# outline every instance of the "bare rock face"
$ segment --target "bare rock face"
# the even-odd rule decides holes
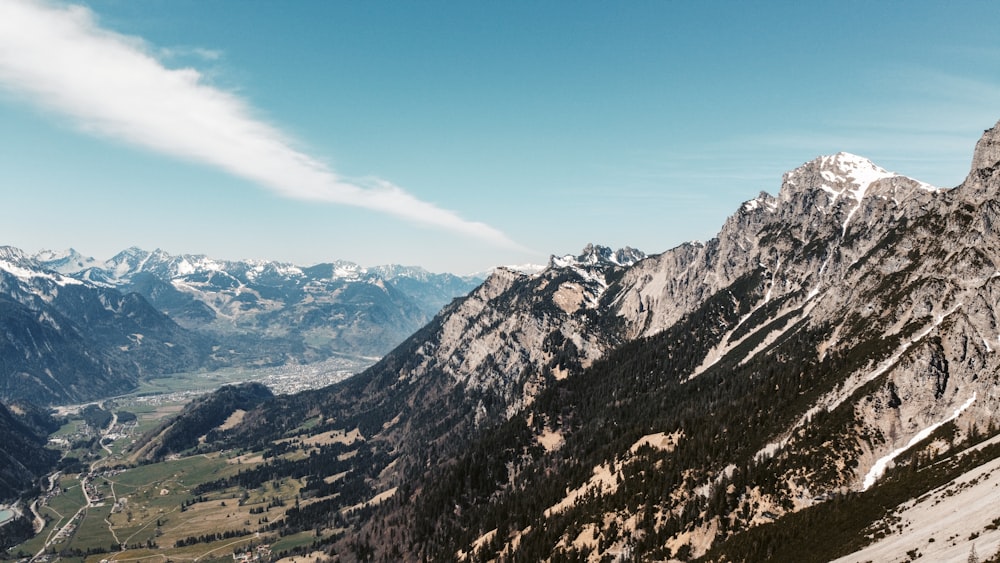
[[[982,169],[995,168],[1000,161],[1000,122],[992,128],[987,130],[977,143],[974,153],[972,163],[972,174]]]
[[[580,256],[553,257],[547,270],[531,276],[504,268],[497,269],[478,289],[446,310],[440,319],[440,327],[430,339],[417,350],[419,362],[399,375],[401,379],[417,379],[441,372],[466,389],[501,398],[501,417],[508,417],[524,408],[550,380],[564,378],[587,367],[619,341],[617,331],[609,328],[603,320],[607,309],[602,299],[609,285],[608,278],[613,272],[620,271],[641,254],[631,248],[612,253],[608,248],[589,245]]]
[[[972,204],[977,205],[997,200],[1000,195],[1000,165],[1000,122],[998,125],[985,131],[982,137],[977,143],[973,157],[970,172],[963,183],[958,189],[961,198]]]
[[[832,280],[841,279],[844,269],[865,253],[903,217],[934,199],[940,191],[932,186],[886,171],[864,158],[844,153],[818,158],[786,174],[777,198],[762,192],[760,196],[743,204],[739,211],[728,219],[717,237],[705,244],[686,244],[640,263],[626,274],[618,304],[618,314],[625,319],[630,337],[655,334],[670,326],[705,299],[759,268],[764,269],[769,281],[764,291],[766,301],[799,293],[801,298]]]

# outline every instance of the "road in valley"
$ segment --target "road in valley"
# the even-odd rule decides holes
[[[34,562],[43,556],[46,550],[60,538],[67,538],[71,536],[85,512],[90,506],[94,506],[98,499],[92,499],[90,495],[90,485],[96,473],[97,466],[107,458],[103,457],[92,462],[87,473],[79,475],[79,483],[85,499],[84,505],[60,528],[58,532],[48,538],[42,548],[29,561]],[[113,413],[112,420],[106,428],[102,428],[99,433],[98,442],[109,456],[114,452],[104,443],[104,439],[108,437],[117,424],[117,413]],[[37,510],[37,499],[31,504],[31,509],[35,517],[36,533],[44,529],[44,521]],[[52,491],[59,481],[60,471],[48,476],[49,480],[49,491]],[[40,522],[42,528],[37,528]]]

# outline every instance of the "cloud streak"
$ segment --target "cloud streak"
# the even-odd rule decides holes
[[[381,212],[412,222],[468,235],[501,247],[518,248],[504,233],[484,223],[465,220],[455,213],[426,202],[390,183],[379,179],[363,182],[343,179],[323,163],[295,148],[293,142],[275,127],[253,116],[252,108],[238,96],[208,85],[199,72],[191,68],[171,69],[164,66],[141,39],[122,35],[101,27],[87,7],[55,5],[38,0],[3,0],[0,4],[0,85],[47,111],[63,114],[89,134],[112,138],[177,157],[205,163],[254,182],[288,198],[361,207]]]

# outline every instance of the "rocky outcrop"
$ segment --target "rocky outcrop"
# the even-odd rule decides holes
[[[440,328],[416,353],[420,360],[415,367],[399,374],[402,379],[414,379],[445,374],[456,384],[475,391],[493,395],[501,399],[503,416],[508,417],[524,408],[549,381],[564,378],[587,367],[611,346],[619,342],[618,330],[607,323],[607,308],[602,299],[609,285],[608,277],[624,268],[616,260],[637,256],[632,249],[611,253],[589,246],[579,258],[552,259],[563,265],[553,265],[533,277],[503,267],[496,270],[478,289],[446,310],[440,320]]]
[[[1000,161],[1000,122],[992,128],[986,130],[981,138],[977,143],[974,153],[971,168],[971,174],[974,174],[981,170],[995,168]]]

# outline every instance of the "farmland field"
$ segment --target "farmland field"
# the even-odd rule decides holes
[[[45,552],[58,555],[60,561],[140,560],[209,561],[215,559],[231,561],[234,550],[272,544],[275,553],[292,552],[303,555],[311,551],[314,544],[341,532],[335,529],[315,530],[279,537],[270,524],[281,520],[290,506],[298,507],[304,480],[289,477],[275,478],[248,490],[213,486],[210,493],[195,495],[197,486],[231,477],[265,463],[260,453],[232,452],[178,456],[156,463],[141,464],[130,449],[142,436],[150,434],[194,398],[231,383],[260,381],[280,393],[344,378],[375,361],[371,358],[339,358],[320,364],[293,368],[289,371],[232,369],[209,373],[178,374],[144,381],[134,392],[97,403],[99,407],[117,416],[107,428],[92,428],[85,420],[86,405],[59,407],[59,414],[66,417],[66,423],[49,437],[63,452],[66,469],[54,489],[39,499],[37,511],[45,526],[35,537],[10,550],[3,558]],[[281,459],[302,460],[323,444],[350,443],[354,436],[345,431],[328,432],[282,448]],[[292,432],[306,437],[324,419],[316,416]],[[303,505],[321,500],[311,496]]]
[[[262,457],[222,453],[181,457],[160,462],[124,468],[99,461],[90,475],[63,475],[56,491],[38,511],[48,520],[44,530],[33,539],[11,550],[11,554],[34,554],[46,547],[47,551],[59,554],[62,561],[139,560],[143,559],[188,561],[230,560],[234,550],[273,544],[276,553],[293,550],[308,551],[315,541],[336,531],[298,533],[281,538],[268,529],[269,522],[280,520],[289,506],[297,506],[303,481],[292,478],[278,478],[249,490],[230,487],[195,496],[198,485],[238,474],[264,463]],[[306,454],[301,449],[293,448],[282,457],[299,458]],[[92,502],[88,507],[83,490],[85,480]],[[308,442],[301,446],[312,447]]]

